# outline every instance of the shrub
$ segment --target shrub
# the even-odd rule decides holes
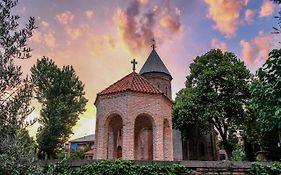
[[[172,165],[160,165],[156,164],[146,165],[137,165],[132,162],[133,161],[123,160],[117,160],[115,161],[105,160],[103,161],[98,161],[92,164],[85,164],[80,167],[80,169],[72,169],[64,162],[66,161],[61,161],[57,163],[48,165],[45,170],[45,173],[49,175],[49,174],[56,175],[64,175],[68,174],[69,175],[156,175],[160,174],[167,175],[177,175],[183,173],[191,173],[191,170],[181,165],[176,164]]]
[[[253,162],[251,166],[250,175],[280,175],[281,173],[281,162],[276,162],[271,165],[263,165],[259,162]]]

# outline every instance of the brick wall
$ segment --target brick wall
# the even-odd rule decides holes
[[[97,109],[96,132],[96,150],[95,159],[108,159],[108,131],[110,126],[109,121],[116,116],[120,116],[123,124],[123,142],[122,155],[123,159],[133,160],[135,152],[134,136],[135,132],[135,121],[138,116],[146,116],[150,120],[152,124],[153,140],[153,160],[173,160],[172,133],[172,124],[171,111],[172,103],[164,95],[154,94],[147,94],[128,91],[116,94],[104,95],[97,98],[96,105]],[[165,122],[165,130],[164,127],[164,120]],[[165,137],[163,136],[165,131]]]

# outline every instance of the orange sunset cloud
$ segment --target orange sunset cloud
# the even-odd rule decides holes
[[[180,30],[182,27],[180,20],[180,14],[179,9],[173,8],[169,2],[164,3],[160,6],[154,6],[154,8],[144,7],[147,4],[142,1],[132,1],[127,9],[117,9],[113,17],[113,20],[117,26],[119,33],[119,35],[124,42],[124,43],[128,48],[130,52],[134,54],[145,48],[150,44],[152,39],[155,38],[160,43],[169,38],[175,36],[173,35],[183,30]],[[140,13],[141,8],[146,8],[147,13]],[[165,37],[161,33],[165,32]],[[160,21],[159,23],[156,21]]]
[[[250,42],[242,40],[241,39],[240,44],[242,48],[242,53],[244,60],[247,65],[254,66],[259,66],[265,62],[265,61],[268,57],[268,55],[271,49],[272,44],[272,35],[268,34],[263,34],[265,33],[261,32]]]
[[[245,15],[244,19],[247,23],[251,23],[255,20],[253,20],[254,13],[255,15],[255,10],[248,9],[245,11]]]
[[[264,0],[260,10],[259,13],[259,17],[262,17],[271,16],[274,12],[275,7],[273,3],[268,0]]]
[[[218,48],[222,50],[223,52],[227,51],[227,47],[228,48],[226,43],[222,41],[218,41],[220,40],[214,38],[214,39],[211,40],[211,46],[216,49]]]
[[[227,36],[233,36],[235,33],[237,29],[238,21],[240,15],[240,11],[242,7],[247,5],[248,4],[248,0],[219,0],[221,1],[215,0],[205,0],[205,2],[209,5],[207,17],[213,20],[215,23],[214,27]]]

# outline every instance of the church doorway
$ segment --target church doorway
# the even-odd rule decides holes
[[[147,115],[140,115],[136,118],[134,128],[134,154],[135,160],[152,160],[153,158],[153,132],[152,117],[151,117]]]
[[[107,133],[107,159],[113,159],[122,158],[122,153],[123,135],[123,122],[121,116],[117,115],[113,115],[109,117],[108,118],[106,124],[108,126]]]

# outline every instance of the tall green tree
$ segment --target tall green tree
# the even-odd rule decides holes
[[[35,98],[42,104],[42,108],[40,112],[41,115],[38,122],[42,125],[38,128],[37,141],[41,153],[46,154],[49,159],[55,158],[56,153],[63,148],[65,142],[69,139],[69,135],[72,134],[72,127],[75,125],[79,118],[78,116],[85,111],[85,107],[87,100],[84,96],[85,94],[84,89],[84,85],[79,79],[74,70],[72,66],[64,66],[60,69],[53,61],[47,58],[43,57],[40,61],[39,59],[36,64],[31,68],[32,75],[32,81],[34,85],[35,94]]]
[[[270,52],[269,57],[265,64],[257,71],[255,79],[250,88],[251,92],[251,98],[250,102],[251,106],[256,112],[256,125],[260,128],[258,133],[260,138],[268,138],[269,132],[273,136],[275,133],[275,142],[274,144],[277,150],[278,142],[281,144],[281,49],[277,50],[276,49]],[[263,141],[267,139],[262,139],[258,141],[263,145]],[[281,148],[279,148],[279,152],[281,153]],[[279,140],[278,137],[278,132],[279,134]]]
[[[232,53],[227,52],[223,53],[220,49],[216,50],[212,50],[201,56],[198,56],[190,66],[190,73],[187,77],[185,85],[186,87],[178,93],[173,108],[173,119],[174,127],[181,130],[185,135],[186,133],[185,128],[191,126],[195,126],[204,131],[208,130],[207,127],[214,126],[218,132],[222,140],[222,145],[226,151],[228,157],[231,157],[233,147],[229,142],[229,138],[228,133],[230,129],[237,129],[243,122],[245,115],[244,107],[247,102],[249,95],[248,82],[251,76],[249,71],[242,61],[238,60],[236,56]]]
[[[1,0],[0,3],[0,174],[30,174],[28,173],[36,174],[36,172],[31,169],[36,169],[36,164],[33,163],[36,161],[36,156],[34,153],[34,148],[31,142],[31,140],[26,130],[27,123],[26,122],[27,116],[32,112],[32,108],[30,106],[30,102],[32,95],[31,86],[27,78],[23,77],[21,67],[14,63],[16,59],[29,59],[31,50],[27,44],[27,40],[32,36],[32,32],[35,27],[34,25],[35,21],[32,16],[24,28],[20,28],[18,21],[20,16],[11,14],[11,12],[18,2],[17,0]]]

